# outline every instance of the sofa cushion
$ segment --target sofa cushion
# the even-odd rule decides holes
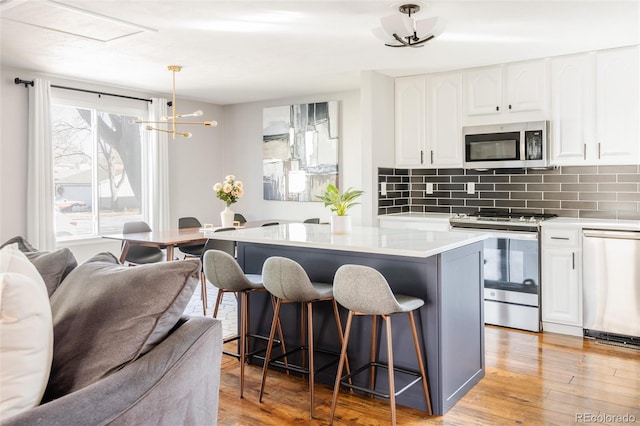
[[[51,312],[46,286],[42,278],[34,266],[19,249],[17,243],[0,248],[0,422],[4,419],[39,405],[47,384],[51,367],[53,350],[53,330]]]
[[[77,262],[73,254],[68,248],[64,248],[51,252],[47,252],[39,251],[21,236],[17,236],[4,243],[0,248],[10,244],[17,243],[20,250],[25,253],[27,257],[34,265],[44,280],[50,297],[67,275],[77,266]]]
[[[88,260],[71,272],[51,298],[55,344],[52,371],[44,400],[48,401],[82,388],[114,372],[143,355],[165,338],[178,321],[198,283],[201,268],[199,259],[193,259],[129,267],[121,265],[112,253],[101,253]]]

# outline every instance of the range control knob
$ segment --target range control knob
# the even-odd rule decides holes
[[[525,222],[525,220],[526,220],[524,216],[522,216],[519,218],[519,222]]]

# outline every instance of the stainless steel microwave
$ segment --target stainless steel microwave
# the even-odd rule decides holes
[[[545,168],[549,166],[548,158],[549,154],[549,121],[540,121],[538,122],[525,122],[496,125],[470,126],[463,128],[464,144],[464,167],[475,169],[516,168]]]

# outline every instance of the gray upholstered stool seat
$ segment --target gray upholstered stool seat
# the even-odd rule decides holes
[[[238,336],[225,339],[224,344],[239,339],[239,353],[234,353],[223,351],[223,353],[239,358],[240,362],[240,397],[243,398],[245,359],[265,350],[265,348],[247,353],[248,337],[265,339],[264,337],[249,333],[250,326],[249,313],[249,294],[254,291],[266,291],[260,274],[245,274],[233,256],[225,251],[210,249],[205,251],[203,259],[203,270],[207,280],[219,289],[213,317],[216,317],[219,305],[225,292],[232,292],[240,296],[240,323]],[[284,352],[285,349],[281,331],[279,342]],[[277,325],[279,330],[279,321]]]
[[[274,256],[267,259],[263,266],[262,274],[264,286],[276,299],[272,324],[266,354],[266,360],[264,364],[259,400],[262,401],[268,368],[279,359],[284,358],[298,351],[304,351],[308,356],[308,366],[299,366],[288,364],[277,364],[282,368],[304,374],[309,375],[310,418],[313,418],[314,408],[314,393],[315,373],[336,362],[334,361],[324,366],[315,367],[314,352],[320,352],[338,355],[337,353],[314,347],[313,330],[313,303],[324,301],[331,301],[337,328],[337,333],[340,344],[343,345],[343,336],[337,304],[333,296],[333,289],[332,284],[312,282],[300,264],[288,258]],[[300,346],[282,354],[277,357],[271,358],[274,335],[282,303],[302,303],[301,321],[303,325],[306,319],[307,329],[302,329],[307,341]],[[347,363],[347,371],[349,367]]]
[[[387,281],[380,272],[371,267],[359,265],[343,265],[337,271],[334,278],[333,288],[335,301],[349,310],[344,336],[344,340],[334,388],[329,424],[333,422],[339,390],[341,385],[381,397],[390,399],[392,424],[396,425],[396,418],[395,397],[416,383],[421,382],[425,396],[427,411],[431,414],[431,404],[429,395],[427,378],[417,334],[413,311],[425,305],[422,299],[405,295],[394,295]],[[365,315],[372,316],[372,340],[370,362],[346,375],[342,376],[353,319],[354,315]],[[414,371],[402,368],[394,368],[393,357],[391,315],[400,313],[407,313],[409,317],[419,371]],[[387,364],[375,360],[375,354],[377,350],[376,337],[376,320],[380,315],[386,323],[387,353]],[[389,392],[383,393],[375,390],[375,372],[378,367],[386,368],[388,372]],[[396,391],[394,375],[396,371],[416,378],[401,390]],[[359,386],[349,382],[352,378],[364,371],[370,371],[369,388]]]

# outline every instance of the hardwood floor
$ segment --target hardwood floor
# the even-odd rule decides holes
[[[486,377],[443,416],[428,416],[420,411],[398,406],[397,423],[404,425],[483,425],[487,424],[562,425],[581,423],[624,423],[612,416],[627,416],[627,423],[640,422],[640,350],[604,345],[591,340],[551,333],[533,333],[489,326],[485,327]],[[325,425],[328,421],[332,390],[328,385],[316,384],[316,419],[308,420],[308,383],[303,379],[269,371],[263,403],[257,402],[261,376],[261,367],[247,366],[245,374],[245,396],[241,400],[238,395],[239,375],[238,360],[223,355],[218,425],[277,425],[292,424]],[[336,412],[336,425],[377,425],[390,423],[390,414],[387,401],[373,399],[341,391]]]

